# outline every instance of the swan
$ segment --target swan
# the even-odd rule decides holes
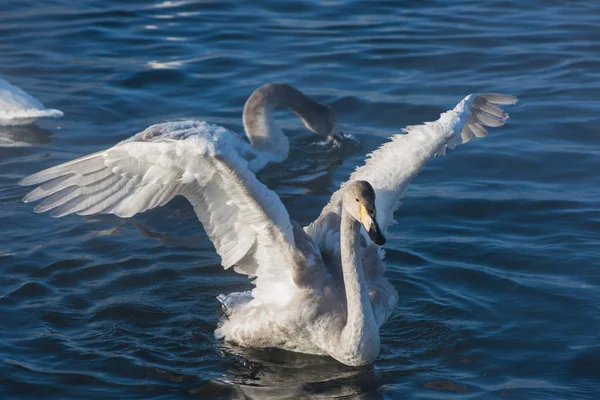
[[[26,125],[31,124],[41,118],[47,117],[60,118],[63,116],[63,112],[59,110],[46,108],[36,99],[21,89],[11,84],[3,78],[0,78],[0,126]]]
[[[342,141],[342,135],[337,132],[337,120],[334,112],[329,106],[317,103],[308,97],[299,90],[288,84],[280,83],[272,83],[264,85],[253,92],[246,102],[243,111],[243,125],[251,146],[249,149],[246,142],[239,143],[239,136],[236,135],[238,149],[243,152],[251,170],[256,173],[263,168],[269,162],[283,162],[289,155],[289,144],[288,140],[279,127],[272,116],[272,111],[279,106],[286,107],[297,115],[302,121],[307,129],[315,133],[326,137],[337,142]]]
[[[429,159],[471,139],[487,134],[485,126],[502,126],[508,117],[498,105],[513,104],[518,100],[512,96],[493,94],[473,94],[466,97],[453,109],[442,114],[437,121],[409,127],[372,153],[364,166],[358,168],[332,197],[317,219],[304,229],[292,221],[278,196],[257,180],[249,165],[228,137],[217,134],[222,128],[207,125],[201,129],[173,131],[144,140],[131,141],[37,173],[21,180],[20,185],[39,185],[25,197],[23,201],[43,200],[34,210],[38,212],[53,210],[53,215],[111,213],[125,218],[164,204],[178,194],[188,199],[220,257],[223,267],[251,277],[255,286],[251,291],[218,295],[226,314],[215,331],[217,338],[245,347],[260,348],[278,348],[303,353],[330,356],[346,365],[359,366],[374,362],[380,351],[379,329],[392,313],[398,300],[398,294],[384,275],[383,252],[385,233],[399,199],[408,185]]]

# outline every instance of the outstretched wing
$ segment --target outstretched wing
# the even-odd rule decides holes
[[[235,265],[236,271],[256,278],[256,294],[274,298],[278,289],[284,292],[294,289],[295,245],[293,228],[286,210],[277,195],[257,180],[245,162],[231,146],[223,128],[210,125],[193,126],[177,125],[180,131],[163,129],[162,133],[150,132],[142,133],[109,149],[39,172],[22,180],[21,185],[40,185],[25,197],[26,202],[41,200],[35,209],[36,212],[52,211],[52,215],[58,217],[74,213],[81,215],[107,213],[128,217],[165,204],[177,195],[184,195],[192,204],[198,217],[221,258],[225,269]]]
[[[349,181],[366,180],[372,185],[376,193],[377,220],[384,233],[391,221],[398,203],[412,180],[422,169],[427,162],[436,155],[444,155],[447,148],[453,149],[458,144],[465,143],[474,137],[482,137],[487,135],[486,127],[498,127],[503,125],[508,117],[498,105],[511,105],[517,103],[517,98],[513,96],[489,93],[468,95],[453,109],[442,114],[437,121],[406,127],[404,133],[392,136],[390,141],[368,155],[365,165],[357,169],[350,177]],[[323,250],[337,253],[335,241],[331,239],[340,228],[331,214],[341,215],[342,188],[333,194],[331,199],[314,222],[306,228],[307,232]]]

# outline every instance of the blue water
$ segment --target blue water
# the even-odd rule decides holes
[[[37,127],[0,131],[0,136],[17,137],[30,146],[0,147],[0,398],[39,399],[310,398],[314,396],[374,399],[434,398],[597,399],[600,392],[600,184],[600,2],[586,1],[281,1],[273,2],[203,1],[129,2],[114,0],[52,1],[6,0],[0,3],[0,74],[66,115],[63,120],[41,121]],[[181,199],[128,220],[113,216],[52,218],[19,201],[27,190],[16,185],[19,179],[37,171],[113,145],[153,123],[193,116],[242,132],[241,113],[244,102],[255,88],[272,80],[289,82],[335,110],[343,131],[354,134],[361,144],[334,149],[319,145],[291,112],[277,113],[294,149],[285,164],[268,167],[258,177],[281,196],[292,217],[304,225],[314,220],[331,194],[368,153],[406,125],[432,120],[473,91],[496,91],[520,97],[506,126],[430,162],[410,188],[386,243],[388,276],[400,294],[399,305],[382,330],[382,354],[372,366],[356,369],[326,359],[273,351],[254,352],[226,346],[212,338],[219,316],[216,295],[249,288],[246,278],[224,270],[188,203]]]

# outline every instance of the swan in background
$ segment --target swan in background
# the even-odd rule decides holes
[[[444,154],[446,149],[487,134],[484,126],[502,126],[508,116],[496,104],[515,104],[516,97],[495,94],[481,94],[468,96],[436,121],[406,128],[406,134],[395,135],[369,158],[333,196],[316,221],[304,229],[292,221],[278,196],[257,180],[248,163],[229,136],[220,134],[224,128],[208,125],[141,137],[114,147],[40,172],[22,180],[21,185],[40,185],[25,197],[24,201],[42,200],[35,210],[39,212],[53,210],[53,215],[111,213],[125,218],[164,204],[178,194],[187,198],[222,260],[222,265],[253,278],[254,290],[218,296],[226,315],[215,332],[216,337],[245,347],[262,348],[275,347],[308,354],[328,355],[345,364],[355,366],[369,364],[378,356],[380,348],[379,328],[390,316],[398,300],[397,292],[384,276],[383,252],[379,246],[385,243],[385,234],[398,200],[414,177],[435,154]]]
[[[41,118],[47,117],[60,118],[63,116],[63,112],[59,110],[45,108],[38,100],[19,88],[12,85],[4,79],[0,78],[0,126],[26,125],[31,124]]]
[[[292,86],[283,83],[266,84],[254,91],[245,104],[243,111],[243,126],[251,145],[249,149],[244,141],[237,150],[243,152],[251,170],[256,173],[263,168],[269,162],[283,162],[288,156],[290,143],[277,124],[272,115],[273,110],[280,106],[287,108],[296,114],[310,131],[336,141],[342,140],[342,136],[337,132],[337,121],[334,111],[328,106],[317,103]]]

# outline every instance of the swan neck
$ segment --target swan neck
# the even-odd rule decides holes
[[[374,317],[362,266],[360,247],[360,224],[347,212],[343,209],[341,225],[341,255],[343,274],[347,305],[347,318],[346,325],[343,329],[340,340],[348,345],[349,350],[354,349],[357,358],[361,360],[361,364],[371,362],[379,354],[379,338],[378,327]]]
[[[277,124],[272,115],[274,110],[279,107],[286,107],[300,117],[304,122],[312,120],[317,114],[318,108],[322,106],[312,100],[290,85],[278,83],[263,86],[255,91],[246,102],[243,113],[243,121],[246,134],[253,148],[264,153],[268,161],[281,162],[287,158],[289,151],[289,141]]]

